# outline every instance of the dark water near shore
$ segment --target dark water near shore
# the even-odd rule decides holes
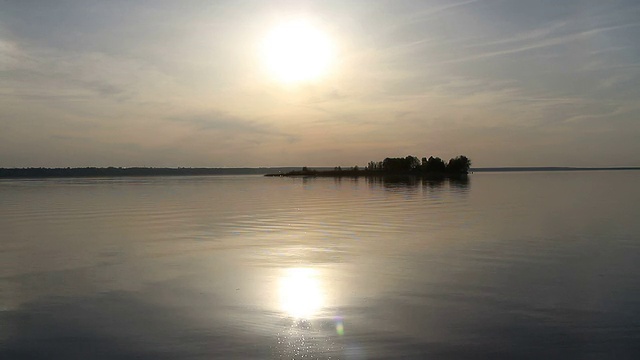
[[[347,179],[266,178],[259,176],[229,176],[157,178],[0,180],[0,359],[382,359],[493,359],[497,358],[640,359],[640,171],[602,172],[506,173],[471,174],[469,182],[389,182]]]

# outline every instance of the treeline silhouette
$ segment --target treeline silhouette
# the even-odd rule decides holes
[[[423,157],[420,161],[417,157],[409,155],[403,158],[386,158],[381,161],[371,161],[363,170],[356,166],[347,169],[343,169],[339,166],[327,171],[320,171],[311,169],[304,167],[299,171],[292,171],[287,173],[273,174],[268,174],[265,176],[418,176],[434,178],[445,177],[463,177],[467,175],[471,166],[471,161],[468,157],[461,155],[451,159],[445,163],[441,158],[430,156],[429,158]]]
[[[377,171],[396,174],[415,174],[417,175],[427,173],[460,174],[467,174],[471,166],[471,160],[465,156],[461,155],[451,159],[446,164],[441,158],[430,156],[429,158],[423,157],[420,161],[417,157],[409,155],[404,158],[386,158],[382,161],[378,162],[370,162],[364,170]]]
[[[0,168],[0,178],[47,178],[88,177],[114,177],[137,176],[188,176],[211,175],[237,175],[252,174],[261,175],[276,171],[291,171],[295,167],[263,168],[167,168],[133,167],[128,168],[118,167],[107,167],[103,168],[97,167],[71,168]]]

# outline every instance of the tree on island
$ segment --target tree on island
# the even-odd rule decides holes
[[[389,173],[410,173],[414,171],[419,167],[420,163],[417,157],[416,157],[410,155],[404,158],[385,158],[382,163],[382,170]]]
[[[379,162],[370,161],[368,164],[365,168],[366,171],[378,171],[382,170],[383,166],[383,162],[379,161]]]
[[[453,173],[460,174],[462,173],[467,174],[471,166],[471,160],[465,156],[461,155],[455,158],[450,159],[446,167],[446,172]]]
[[[422,159],[422,163],[421,167],[422,171],[427,172],[445,172],[446,170],[446,164],[441,158],[437,157],[430,156],[428,159],[424,157]]]
[[[376,172],[383,172],[389,174],[405,174],[409,175],[432,174],[455,174],[453,175],[467,174],[471,166],[471,160],[463,155],[450,159],[446,164],[441,158],[430,156],[429,158],[423,157],[421,162],[414,156],[409,155],[403,158],[386,158],[381,162],[370,162],[366,170]]]

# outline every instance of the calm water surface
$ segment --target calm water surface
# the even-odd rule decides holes
[[[348,179],[267,178],[258,176],[92,179],[0,180],[0,359],[296,359],[494,359],[499,358],[640,359],[640,172],[611,172],[495,173],[472,174],[468,182],[390,182]]]

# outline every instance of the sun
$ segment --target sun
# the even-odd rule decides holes
[[[334,56],[333,44],[325,32],[307,20],[298,19],[282,23],[274,27],[265,37],[262,48],[262,54],[263,60],[270,75],[279,81],[291,84],[318,80],[328,72]]]

